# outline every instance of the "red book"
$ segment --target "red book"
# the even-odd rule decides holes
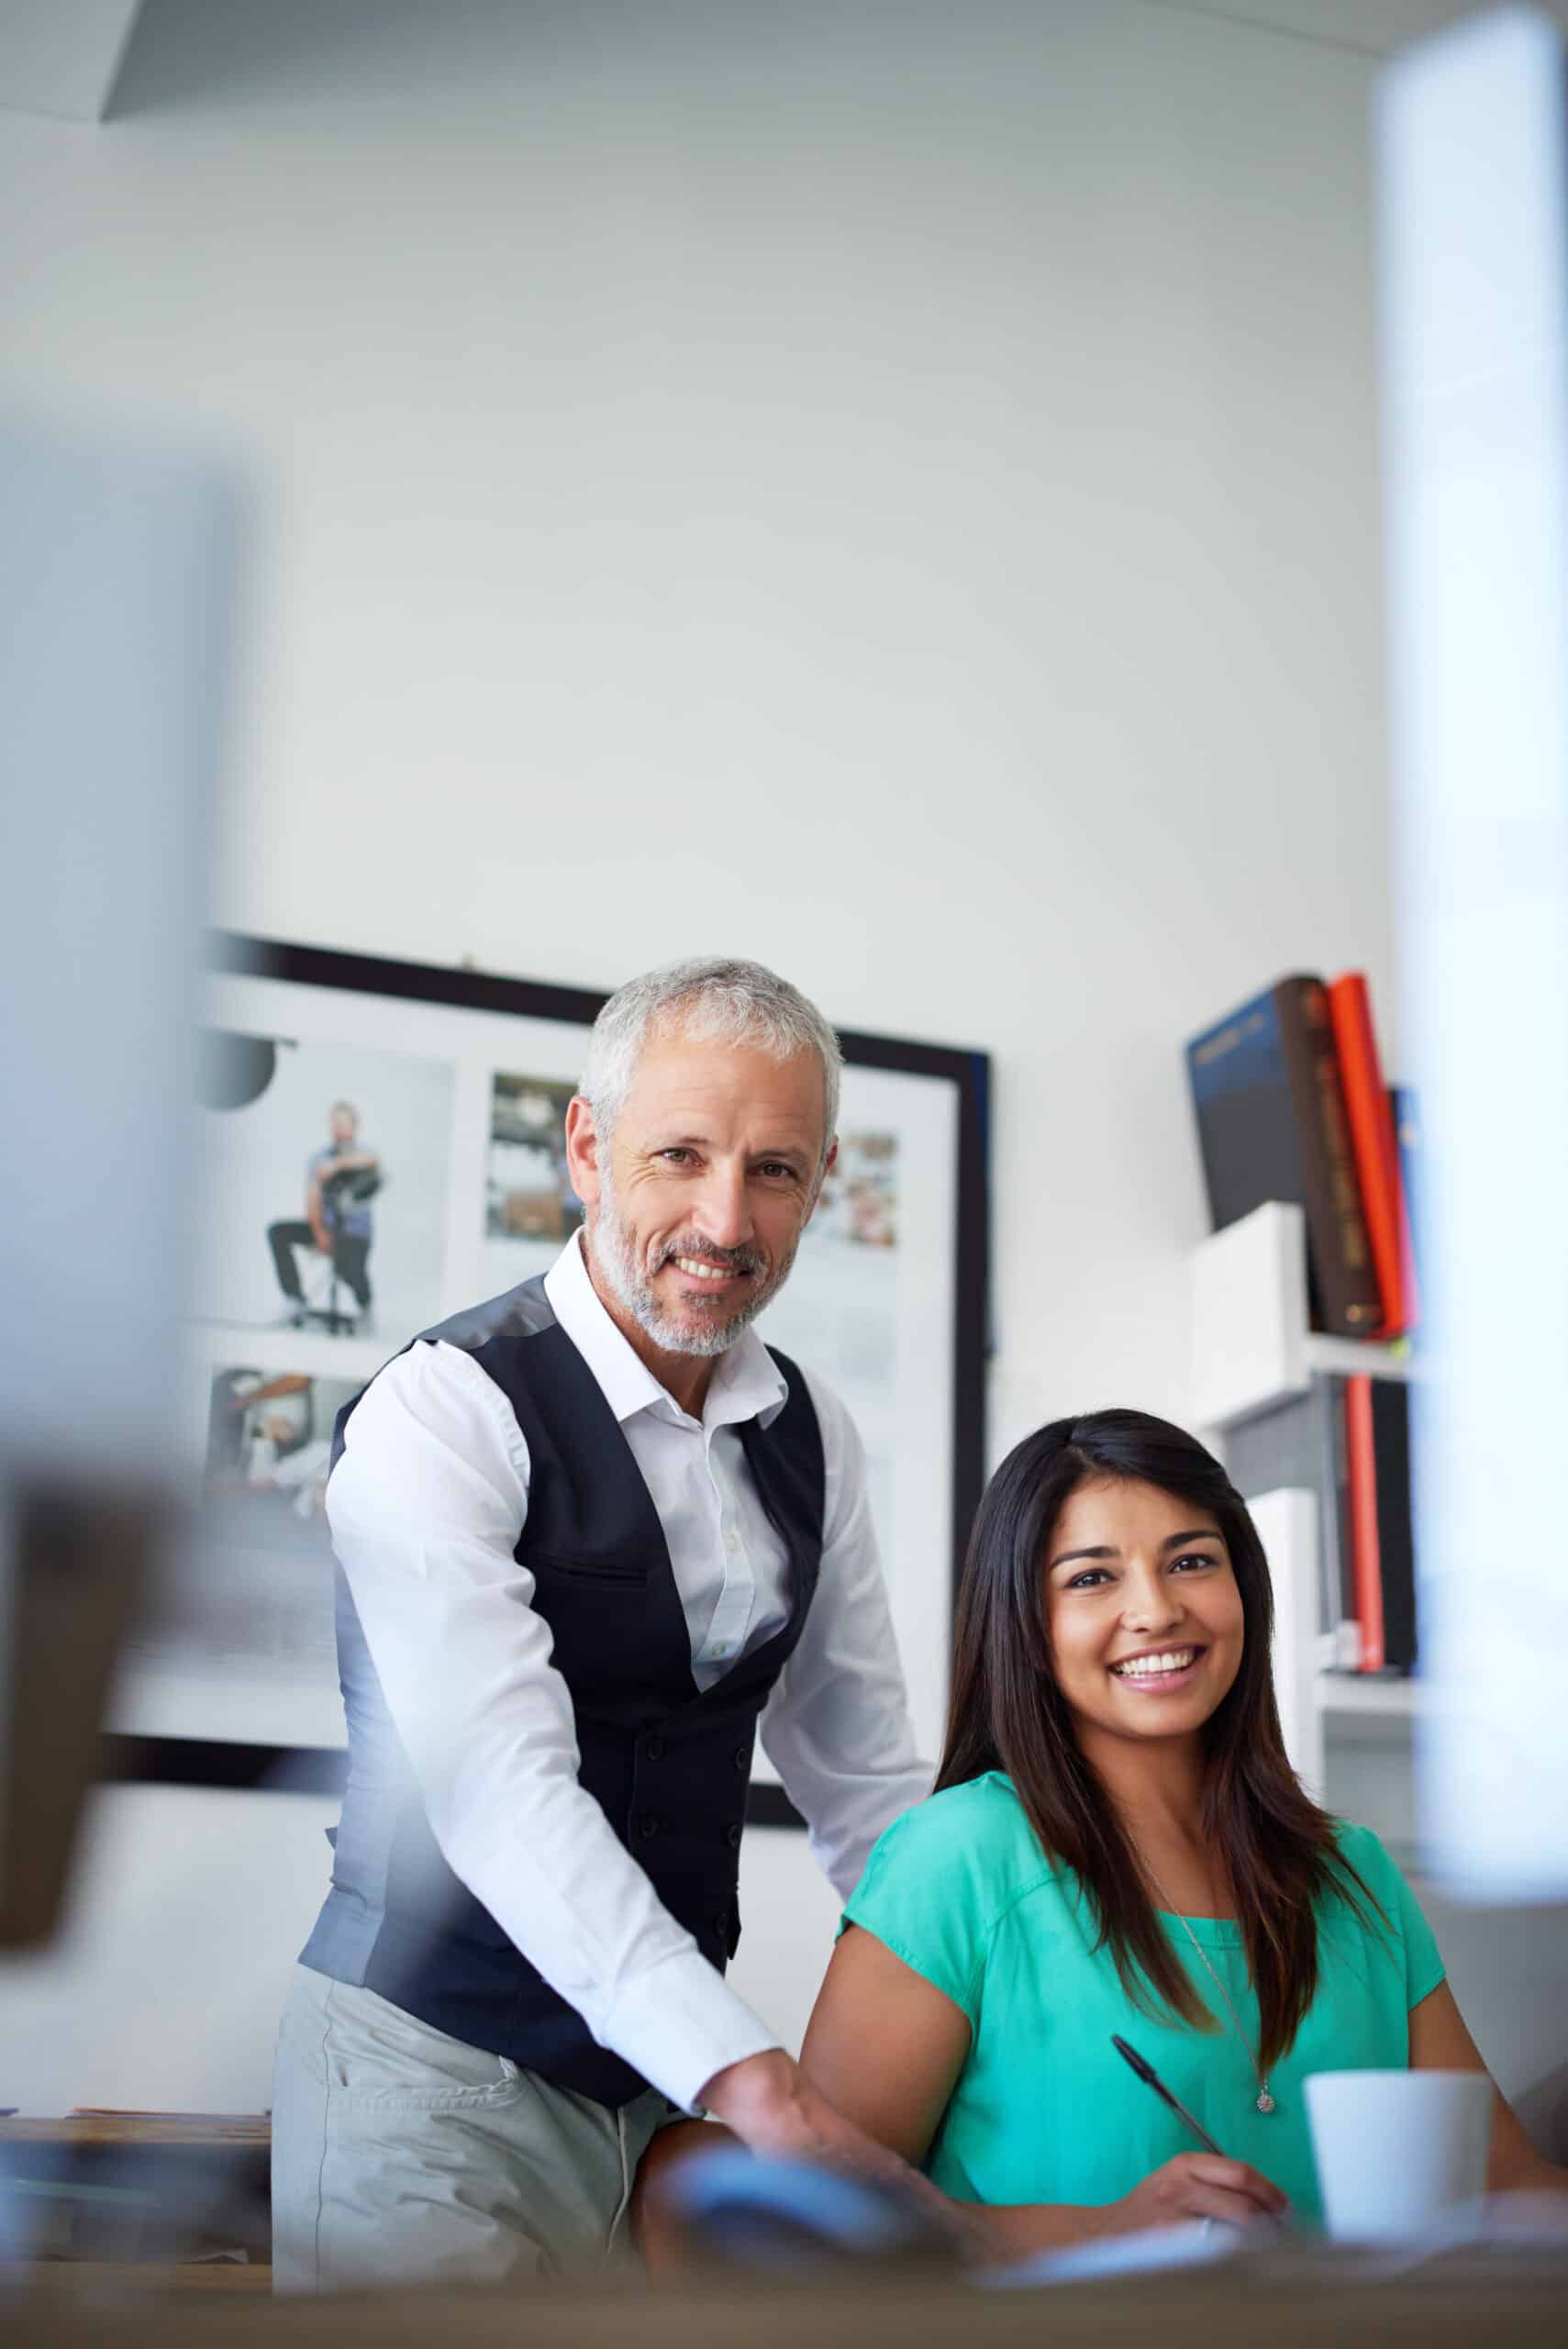
[[[1374,1334],[1387,1340],[1403,1334],[1411,1319],[1405,1286],[1405,1220],[1396,1139],[1387,1092],[1383,1079],[1365,975],[1350,972],[1330,982],[1327,992],[1364,1219],[1385,1318]]]
[[[1355,1609],[1361,1635],[1360,1670],[1367,1673],[1385,1669],[1385,1645],[1372,1384],[1370,1375],[1359,1375],[1345,1379],[1344,1400],[1352,1577]]]

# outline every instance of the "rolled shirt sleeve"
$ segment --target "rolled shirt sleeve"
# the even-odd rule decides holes
[[[533,1606],[534,1578],[513,1554],[528,1513],[528,1447],[503,1395],[462,1349],[422,1341],[382,1371],[354,1409],[327,1494],[330,1527],[377,1675],[445,1860],[547,1982],[581,2014],[590,2032],[680,2105],[694,2109],[703,2087],[720,2069],[780,2043],[705,1958],[616,1836],[600,1805],[581,1785],[571,1692],[551,1661],[551,1632]]]

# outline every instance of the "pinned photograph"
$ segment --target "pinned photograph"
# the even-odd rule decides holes
[[[484,1279],[490,1293],[499,1294],[549,1267],[583,1219],[583,1208],[572,1187],[566,1157],[565,1114],[576,1088],[570,1082],[497,1072],[492,1081],[489,1138],[485,1168]]]
[[[239,1367],[216,1373],[211,1387],[203,1492],[210,1508],[240,1497],[264,1505],[261,1518],[248,1510],[247,1520],[258,1525],[276,1516],[279,1502],[299,1521],[311,1525],[323,1518],[333,1422],[338,1409],[356,1393],[358,1381],[320,1377],[299,1372],[272,1373]]]
[[[897,1245],[898,1139],[890,1131],[840,1131],[836,1162],[826,1176],[807,1235],[859,1246],[890,1249]]]
[[[181,1675],[187,1704],[230,1704],[241,1685],[251,1703],[263,1699],[269,1685],[335,1691],[334,1566],[324,1504],[334,1419],[361,1384],[359,1379],[236,1364],[217,1369],[209,1380],[199,1497],[182,1541],[173,1545],[157,1590],[129,1648],[132,1664]]]
[[[193,1315],[203,1319],[400,1342],[440,1316],[454,1078],[450,1063],[351,1045],[206,1030],[199,1066],[198,1264]]]

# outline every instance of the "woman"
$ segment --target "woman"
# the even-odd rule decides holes
[[[984,2222],[997,2251],[1020,2251],[1199,2215],[1234,2221],[1319,2211],[1302,2084],[1312,2071],[1362,2067],[1483,2069],[1414,1897],[1371,1831],[1333,1820],[1304,1793],[1285,1758],[1270,1675],[1271,1595],[1265,1559],[1246,1508],[1216,1460],[1174,1426],[1116,1409],[1049,1425],[1022,1442],[996,1471],[979,1509],[961,1595],[951,1725],[935,1793],[883,1835],[851,1902],[803,2048],[803,2065],[840,2111],[961,2201],[988,2206]],[[1492,2185],[1568,2188],[1568,2175],[1541,2160],[1499,2097],[1491,2162]],[[1110,2046],[1112,2032],[1126,2037],[1225,2151],[1208,2154]]]

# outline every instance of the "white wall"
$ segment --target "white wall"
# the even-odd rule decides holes
[[[428,10],[152,0],[105,128],[0,116],[0,395],[166,426],[233,452],[254,494],[247,653],[218,893],[221,918],[280,937],[604,985],[675,952],[728,947],[776,962],[848,1025],[984,1046],[995,1056],[994,1451],[1055,1410],[1118,1401],[1182,1414],[1185,1399],[1183,1252],[1204,1220],[1178,1048],[1196,1023],[1287,968],[1362,966],[1390,998],[1364,116],[1369,59],[1132,0],[950,6],[453,6]],[[312,1807],[285,1798],[109,1794],[73,1941],[48,1965],[9,1968],[0,2101],[260,2104],[277,1989],[325,1872]],[[740,1985],[791,2030],[804,2016],[833,1912],[793,1839],[756,1839]]]

